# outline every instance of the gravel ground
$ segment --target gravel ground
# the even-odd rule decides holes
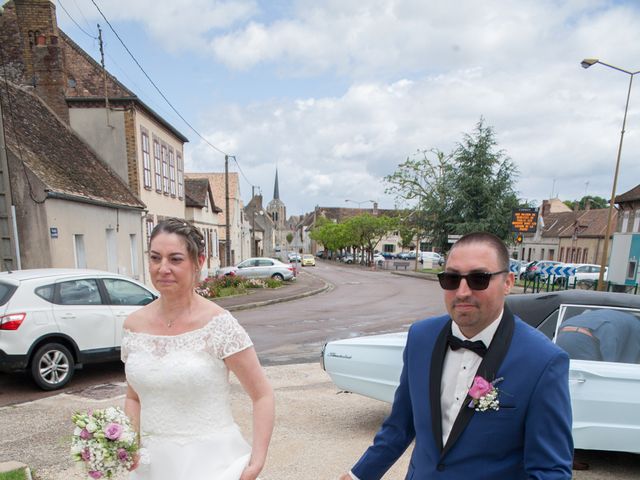
[[[316,363],[267,367],[266,370],[276,393],[277,419],[267,465],[261,476],[262,480],[335,479],[352,465],[366,448],[389,409],[387,404],[352,394],[338,393],[327,376]],[[31,466],[38,480],[84,480],[86,476],[77,471],[68,457],[71,412],[80,409],[99,408],[111,405],[122,405],[124,385],[112,385],[88,390],[71,395],[63,394],[34,402],[0,409],[0,461],[19,460]],[[576,472],[574,478],[579,480],[622,479],[637,479],[640,475],[640,456],[588,452],[586,458],[591,464],[591,470]],[[234,378],[232,396],[234,416],[247,437],[250,438],[250,403]],[[403,480],[408,463],[410,449],[384,478],[390,480]]]

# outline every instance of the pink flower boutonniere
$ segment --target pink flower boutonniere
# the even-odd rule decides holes
[[[490,382],[480,376],[476,376],[468,393],[472,399],[468,405],[469,408],[473,408],[477,411],[483,412],[489,409],[495,410],[499,410],[498,389],[494,386],[504,379],[501,377]]]

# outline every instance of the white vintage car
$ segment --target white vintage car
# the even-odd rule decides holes
[[[640,338],[628,333],[617,338],[607,346],[612,351],[624,342],[623,358],[613,358],[611,353],[604,359],[585,360],[571,359],[569,378],[573,412],[573,433],[575,448],[640,453],[640,350]],[[321,358],[322,365],[338,388],[387,402],[392,402],[402,368],[402,354],[406,341],[406,332],[330,341],[324,346]],[[628,319],[633,330],[640,332],[640,296],[628,294],[575,290],[568,290],[549,293],[517,295],[510,295],[506,302],[514,313],[555,341],[559,328],[572,323],[579,325],[580,320],[585,315]]]

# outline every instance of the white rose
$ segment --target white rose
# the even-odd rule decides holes
[[[97,431],[98,427],[95,422],[88,422],[86,426],[87,431],[91,433],[95,433]]]
[[[74,430],[73,435],[75,436],[79,436],[82,430],[80,427],[76,427]]]

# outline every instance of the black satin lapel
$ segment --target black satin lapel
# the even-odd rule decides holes
[[[441,406],[441,385],[443,365],[445,356],[447,349],[447,337],[451,330],[451,320],[449,320],[442,329],[437,339],[432,352],[429,385],[429,393],[430,401],[432,430],[436,446],[438,447],[438,451],[442,451],[442,429]]]
[[[505,304],[503,316],[488,350],[479,367],[476,374],[490,381],[494,380],[501,365],[509,349],[513,335],[515,324],[513,314]],[[463,404],[461,410],[457,416],[446,444],[440,456],[443,457],[455,443],[468,424],[475,412],[474,408],[468,408],[467,405],[472,400],[468,395]],[[490,414],[491,412],[478,413],[481,414]]]

